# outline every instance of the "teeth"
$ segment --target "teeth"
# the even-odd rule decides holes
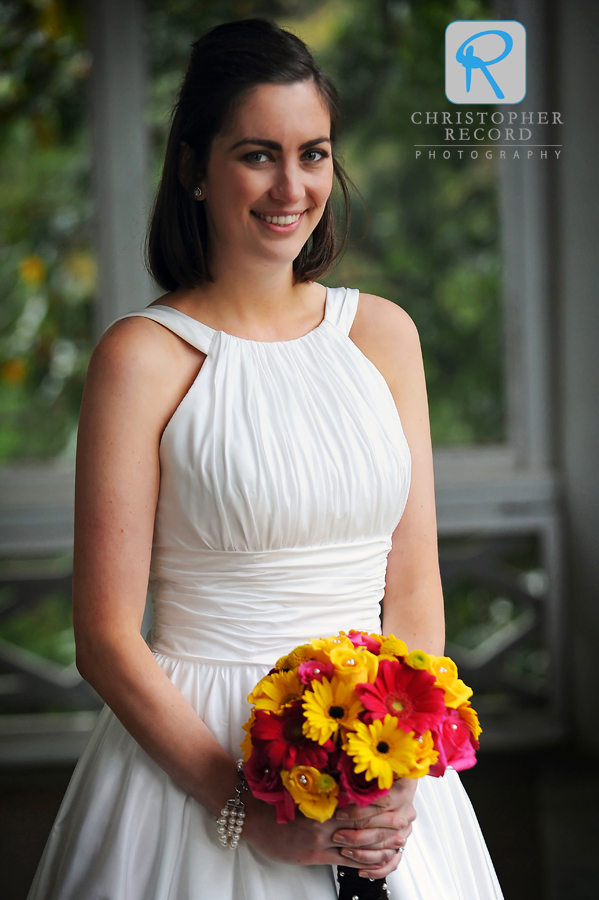
[[[269,216],[256,213],[257,216],[272,224],[283,225],[288,225],[297,222],[302,214],[298,214],[283,216]]]

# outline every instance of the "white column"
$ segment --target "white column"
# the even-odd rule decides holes
[[[504,309],[508,439],[515,451],[516,464],[519,469],[544,470],[553,462],[551,377],[550,372],[551,344],[550,316],[551,304],[551,229],[548,207],[549,190],[547,161],[540,158],[540,147],[530,148],[534,155],[528,158],[526,149],[518,149],[519,159],[512,159],[513,150],[508,150],[500,168]],[[530,143],[553,143],[558,129],[545,129],[537,124],[537,111],[549,111],[547,51],[547,7],[544,0],[495,0],[495,14],[502,19],[513,19],[523,24],[527,34],[527,88],[525,100],[516,105],[498,105],[497,109],[506,116],[510,110],[518,114],[515,133],[521,125],[521,112],[533,112],[534,125],[529,126],[534,136]]]
[[[87,0],[86,11],[92,62],[91,93],[94,187],[96,214],[96,242],[99,270],[96,334],[100,334],[114,318],[128,311],[145,306],[158,295],[159,290],[153,288],[143,263],[143,248],[148,212],[148,132],[144,121],[146,72],[145,62],[142,0]]]

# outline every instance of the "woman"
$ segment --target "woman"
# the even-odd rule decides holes
[[[421,785],[403,778],[373,808],[348,808],[323,825],[298,815],[292,824],[277,825],[273,808],[249,796],[241,843],[234,852],[220,845],[215,818],[237,786],[236,758],[249,708],[244,698],[279,656],[303,640],[352,628],[379,631],[379,601],[385,597],[383,631],[400,635],[414,648],[443,652],[443,608],[436,549],[432,467],[424,379],[417,334],[406,313],[381,298],[316,283],[335,259],[335,239],[330,200],[335,177],[348,193],[332,149],[339,120],[336,92],[300,40],[263,20],[218,26],[196,42],[176,108],[149,239],[150,269],[167,292],[155,305],[122,318],[105,333],[92,358],[81,413],[77,467],[74,605],[79,670],[108,703],[70,785],[30,893],[31,900],[222,900],[330,900],[336,895],[332,867],[344,862],[368,878],[387,876],[393,897],[450,900],[501,897],[478,827],[455,771]],[[155,620],[147,644],[139,634],[149,572]]]

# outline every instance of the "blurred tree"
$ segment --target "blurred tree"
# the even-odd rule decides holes
[[[0,458],[40,458],[72,451],[82,388],[90,350],[90,304],[96,272],[91,249],[89,183],[90,154],[87,139],[84,84],[91,62],[85,49],[82,15],[77,3],[63,0],[1,0],[0,7],[0,293]]]

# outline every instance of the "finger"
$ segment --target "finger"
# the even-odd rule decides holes
[[[382,845],[387,841],[387,847],[396,846],[400,841],[397,837],[397,831],[391,828],[369,828],[367,829],[338,831],[332,836],[332,840],[336,843],[350,848],[357,847],[369,847],[373,845]]]
[[[353,846],[353,836],[358,833],[361,841],[362,832],[367,831],[375,831],[382,828],[409,834],[416,816],[415,811],[398,814],[394,812],[382,813],[369,820],[366,827],[362,826],[358,829],[341,826],[333,835],[333,840],[338,843],[346,843]]]
[[[373,850],[385,850],[389,849],[395,852],[402,851],[405,845],[409,835],[407,833],[385,830],[383,840],[375,844],[369,845],[363,845],[366,849]],[[353,849],[351,846],[349,849]]]
[[[366,829],[388,828],[397,831],[404,831],[411,828],[416,818],[415,811],[403,811],[400,813],[393,811],[374,816],[368,821]],[[345,826],[344,831],[348,830]]]
[[[335,815],[335,819],[342,821],[346,821],[351,822],[367,820],[373,815],[377,814],[381,810],[373,805],[362,807],[353,804],[342,809],[337,809]]]
[[[336,811],[335,818],[341,821],[362,821],[367,820],[374,815],[380,814],[381,810],[387,810],[398,809],[406,802],[405,789],[394,785],[387,794],[379,798],[368,806],[362,807],[352,804]]]
[[[392,872],[396,870],[403,858],[403,848],[401,848],[389,862],[380,866],[365,868],[360,868],[359,873],[361,878],[377,879],[384,878]]]
[[[401,855],[394,849],[383,849],[379,850],[363,849],[346,849],[340,851],[343,860],[343,864],[353,865],[361,868],[378,868],[392,863],[393,861],[397,866],[397,857]]]

